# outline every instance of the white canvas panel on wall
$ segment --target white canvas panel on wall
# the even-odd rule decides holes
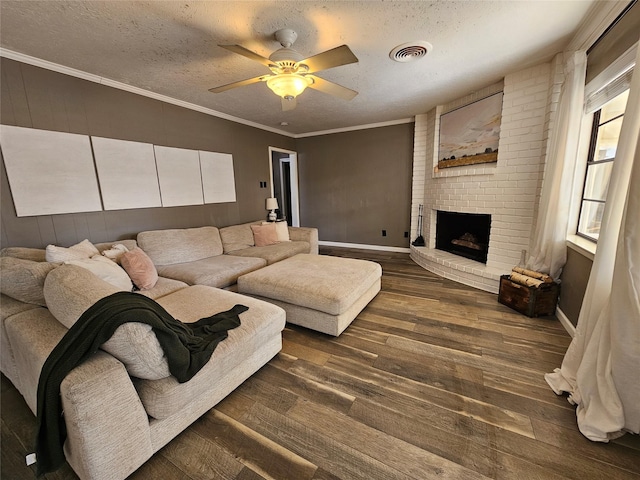
[[[93,160],[89,136],[3,125],[0,128],[0,141],[17,217],[99,211],[103,210]]]
[[[154,145],[159,183],[163,207],[191,205],[204,204],[203,197],[202,184],[198,151]]]
[[[91,137],[102,197],[105,210],[110,210],[157,207],[162,207],[153,145],[151,144],[98,137]]]
[[[231,154],[200,151],[200,158],[204,199],[204,203],[213,203],[236,202],[236,197],[233,158]]]

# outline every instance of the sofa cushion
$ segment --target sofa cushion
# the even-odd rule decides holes
[[[150,325],[142,323],[133,322],[124,324],[117,328],[111,338],[100,347],[122,362],[130,375],[138,378],[154,380],[165,378],[170,375],[169,367],[165,354]]]
[[[153,288],[145,290],[136,291],[136,293],[146,296],[153,299],[157,299],[161,297],[182,289],[188,287],[189,285],[181,281],[163,277],[159,276],[158,280]]]
[[[218,382],[223,380],[230,372],[245,359],[249,357],[271,339],[279,336],[285,325],[285,313],[280,307],[255,299],[224,290],[198,285],[180,291],[157,300],[170,314],[186,323],[191,323],[200,319],[231,308],[237,304],[246,305],[250,309],[240,315],[241,326],[229,331],[229,336],[217,346],[209,362],[189,381],[181,384],[172,376],[157,381],[135,380],[136,387],[147,412],[151,416],[158,419],[166,418],[182,410]]]
[[[255,245],[253,231],[252,233],[251,225],[259,225],[262,223],[257,221],[253,222],[225,227],[220,229],[220,234],[225,254],[233,251],[247,248]]]
[[[301,241],[292,241],[288,242],[282,242],[272,245],[261,247],[257,246],[231,252],[228,256],[253,257],[262,258],[270,265],[290,257],[299,253],[308,253],[310,248],[309,243]]]
[[[286,242],[290,241],[290,237],[288,225],[286,221],[276,221],[275,224],[277,235],[278,237],[278,241],[282,242]],[[267,222],[263,222],[264,225]]]
[[[66,261],[84,259],[89,258],[99,253],[98,249],[87,239],[86,239],[70,247],[62,247],[50,244],[46,247],[45,251],[46,261],[50,262],[61,263]]]
[[[277,233],[275,223],[267,223],[269,224],[257,225],[250,225],[254,236],[254,243],[257,247],[277,244],[279,242]]]
[[[56,269],[46,278],[44,291],[49,309],[59,322],[69,328],[76,322],[83,312],[100,299],[123,289],[119,289],[100,279],[87,270],[75,265],[65,264]],[[154,379],[163,378],[169,375],[168,364],[158,341],[150,326],[146,324],[131,322],[118,327],[110,339],[103,344],[101,348],[120,360],[125,366],[130,374],[137,377]]]
[[[120,289],[99,278],[88,270],[73,264],[64,264],[53,270],[47,276],[44,285],[44,295],[47,306],[52,313],[65,327],[70,328],[77,320],[84,311],[100,299],[119,291],[124,291],[128,289]]]
[[[46,262],[46,254],[45,249],[32,248],[26,247],[7,247],[0,250],[0,258],[5,256],[19,258],[26,260],[30,260],[38,262]]]
[[[67,330],[61,323],[54,318],[50,311],[44,308],[35,308],[9,317],[5,322],[6,332],[13,351],[20,380],[16,386],[25,399],[26,402],[35,415],[37,412],[37,389],[40,373],[45,361],[55,346],[65,334]]]
[[[277,236],[279,242],[290,241],[290,237],[289,228],[288,224],[286,220],[280,220],[275,222],[270,222],[264,221],[260,224],[265,225],[275,225]]]
[[[37,305],[25,303],[21,301],[15,299],[3,294],[0,294],[0,320],[3,321],[7,318],[18,313],[29,310],[42,307]]]
[[[223,250],[219,232],[217,228],[212,226],[181,229],[170,229],[140,232],[137,237],[138,244],[157,266],[189,262],[223,254]]]
[[[120,289],[131,291],[133,287],[132,281],[125,270],[113,261],[98,254],[90,258],[84,259],[71,260],[64,262],[67,264],[75,265],[88,270],[101,279]]]
[[[42,307],[22,302],[5,295],[0,295],[0,319],[1,323],[0,330],[0,371],[6,375],[20,391],[20,380],[13,350],[9,342],[5,326],[5,321],[9,318],[20,313],[30,310],[37,309],[42,309]]]
[[[42,306],[46,305],[43,293],[43,288],[45,279],[48,273],[58,265],[46,262],[38,262],[7,256],[5,257],[0,257],[0,291],[4,294],[17,300],[27,303]]]
[[[267,264],[264,259],[252,257],[243,258],[226,255],[220,255],[191,262],[171,265],[157,266],[158,274],[162,276],[182,281],[190,285],[205,285],[219,288],[223,288],[235,284],[239,276],[263,267]]]
[[[124,269],[133,282],[136,287],[141,290],[147,290],[154,287],[158,280],[158,274],[156,268],[151,260],[141,248],[137,247],[132,250],[125,252],[120,258],[121,264]]]

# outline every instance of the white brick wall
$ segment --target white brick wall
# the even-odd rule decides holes
[[[413,173],[412,182],[412,199],[411,222],[411,233],[410,237],[412,242],[418,235],[418,223],[419,205],[424,203],[424,191],[426,174],[425,170],[426,162],[427,128],[426,119],[427,115],[419,115],[415,116],[414,135]]]
[[[414,152],[414,187],[412,213],[416,227],[418,204],[423,202],[425,213],[423,232],[427,245],[423,248],[412,247],[412,258],[427,269],[445,277],[492,292],[497,292],[500,274],[508,273],[520,260],[522,250],[528,250],[535,223],[549,135],[547,129],[552,128],[559,89],[554,59],[554,70],[551,64],[542,64],[505,77],[501,129],[497,162],[435,170],[437,162],[439,119],[442,112],[484,97],[493,86],[447,105],[435,108],[426,114],[416,117]],[[435,226],[437,210],[465,213],[483,213],[492,215],[488,260],[486,265],[435,249]],[[420,175],[424,172],[423,190],[415,192],[421,187]]]

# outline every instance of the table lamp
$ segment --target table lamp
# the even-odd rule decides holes
[[[268,219],[268,220],[273,222],[277,220],[277,215],[275,211],[279,208],[277,198],[276,198],[271,197],[266,199],[266,209],[269,210]]]

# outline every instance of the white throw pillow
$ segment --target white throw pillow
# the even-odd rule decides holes
[[[119,264],[121,263],[121,258],[123,254],[128,252],[129,250],[125,245],[121,244],[114,244],[111,248],[103,251],[102,255],[114,261]]]
[[[133,286],[130,278],[124,269],[111,260],[98,254],[90,258],[65,261],[65,264],[75,265],[86,269],[90,271],[98,277],[120,289],[124,290],[131,291]]]
[[[61,247],[53,245],[47,245],[45,252],[45,257],[47,262],[57,263],[61,263],[73,260],[88,259],[100,252],[96,248],[87,238],[81,242],[70,247]]]

